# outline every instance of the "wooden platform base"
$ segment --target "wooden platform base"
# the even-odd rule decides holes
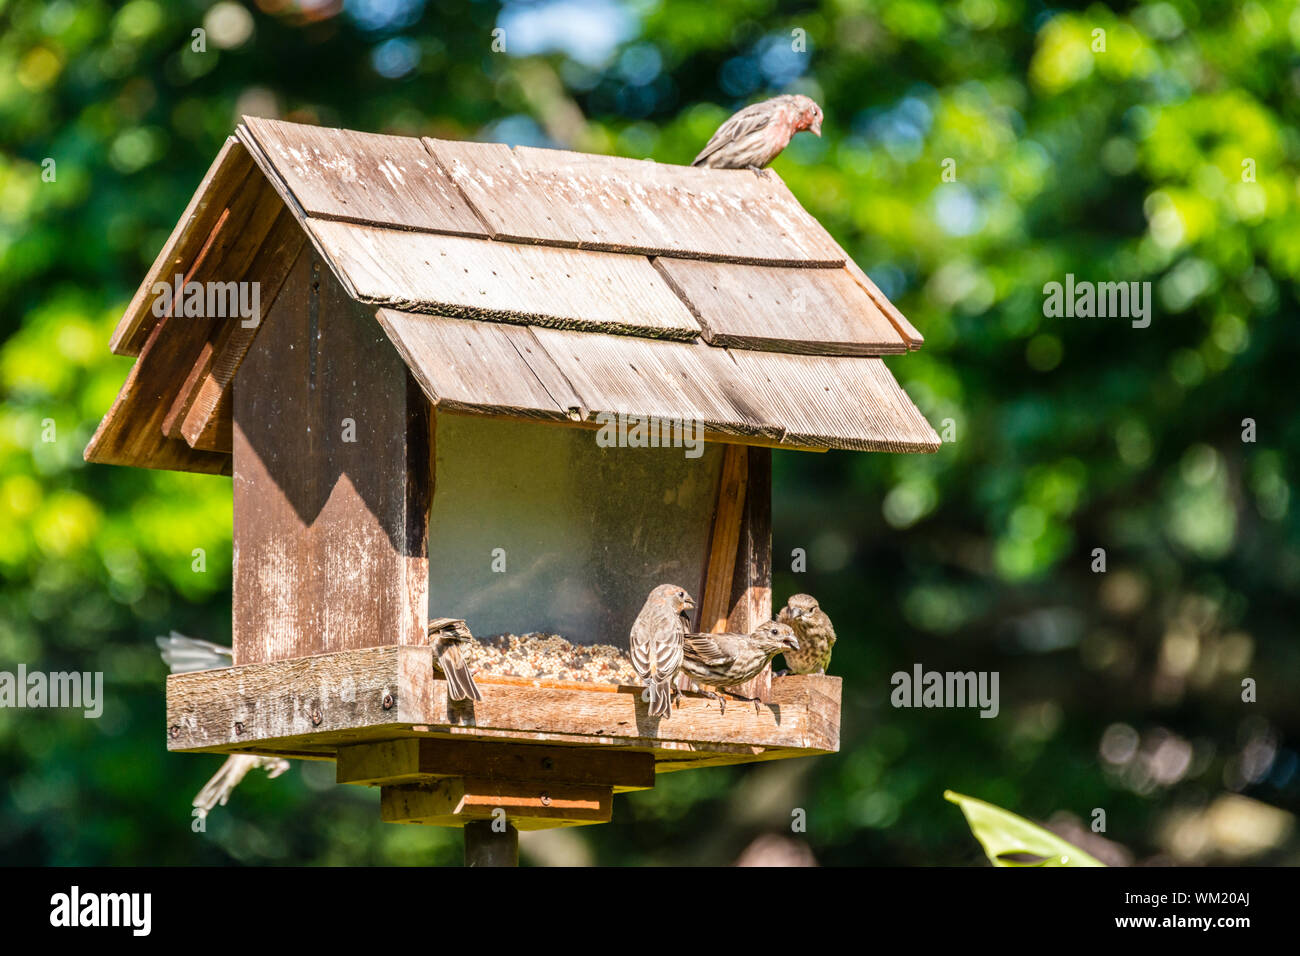
[[[532,681],[478,676],[482,702],[450,702],[444,681],[434,677],[429,647],[390,645],[296,659],[169,676],[167,683],[168,749],[173,751],[266,754],[301,759],[337,759],[338,782],[381,786],[383,820],[455,826],[491,818],[499,809],[520,829],[608,822],[614,792],[651,787],[658,772],[835,752],[839,744],[840,679],[827,676],[793,676],[773,680],[771,699],[760,706],[733,700],[722,715],[716,702],[687,692],[669,719],[650,718],[639,687]]]

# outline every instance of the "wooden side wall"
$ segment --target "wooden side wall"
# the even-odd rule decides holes
[[[234,518],[233,623],[235,664],[271,661],[386,644],[423,644],[427,609],[427,524],[432,485],[432,434],[429,404],[370,310],[353,302],[310,246],[304,247],[237,374],[234,385],[233,448]]]

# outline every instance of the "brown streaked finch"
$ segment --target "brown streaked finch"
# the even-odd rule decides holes
[[[251,770],[260,768],[266,770],[269,778],[275,778],[290,769],[289,761],[283,758],[257,755],[239,754],[230,756],[193,799],[192,804],[197,810],[197,817],[203,820],[216,805],[226,805],[232,792]],[[164,661],[173,674],[204,670],[227,668],[233,666],[233,652],[231,648],[203,640],[186,637],[173,630],[168,637],[157,636],[156,641]]]
[[[783,654],[789,673],[800,674],[825,674],[830,662],[833,648],[837,638],[830,619],[820,607],[816,599],[806,594],[794,594],[777,615],[777,620],[792,627],[800,642],[799,650]]]
[[[428,621],[427,634],[434,653],[434,675],[443,677],[448,682],[448,695],[451,700],[482,700],[482,696],[464,659],[461,648],[475,640],[463,619],[439,618]]]
[[[693,162],[693,166],[735,169],[751,169],[757,173],[775,159],[786,147],[797,132],[808,130],[820,138],[823,115],[819,106],[806,95],[783,95],[754,104],[739,111],[722,124]]]
[[[718,700],[721,712],[725,714],[725,698],[713,691],[740,685],[756,677],[777,654],[799,649],[799,643],[792,627],[775,621],[762,624],[748,635],[726,633],[714,634],[691,634],[686,636],[682,670],[701,687],[705,696]],[[760,701],[754,699],[756,712]]]
[[[671,716],[671,703],[677,692],[674,682],[682,665],[684,637],[689,625],[688,612],[696,606],[693,599],[682,587],[663,583],[653,589],[631,627],[629,649],[633,667],[647,688],[642,700],[648,700],[650,716],[667,717]]]

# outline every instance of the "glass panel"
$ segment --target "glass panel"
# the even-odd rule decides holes
[[[430,525],[430,616],[464,617],[477,637],[544,631],[580,644],[603,643],[627,648],[629,628],[650,590],[659,583],[678,583],[699,601],[724,446],[706,443],[701,457],[689,458],[684,448],[601,448],[593,430],[479,417],[438,414],[435,485]],[[494,561],[504,560],[505,571],[493,571]]]

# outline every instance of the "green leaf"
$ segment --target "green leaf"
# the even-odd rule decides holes
[[[1097,867],[1105,865],[1079,848],[1017,815],[986,802],[950,791],[945,791],[944,798],[960,807],[973,833],[994,866]],[[1033,859],[1018,860],[1019,856]]]

